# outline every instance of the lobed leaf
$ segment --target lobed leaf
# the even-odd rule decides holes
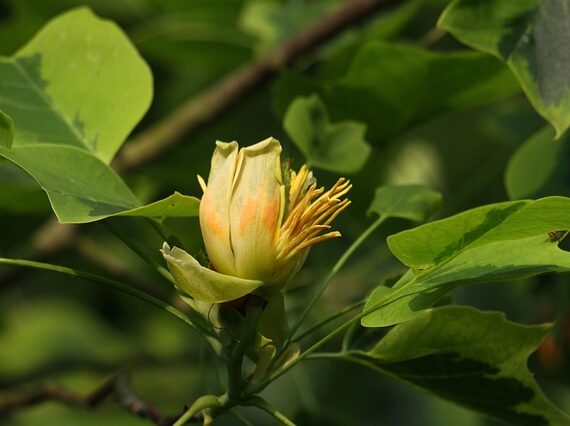
[[[528,425],[546,424],[553,425],[570,424],[570,418],[551,403],[545,396],[529,371],[527,365],[528,356],[539,346],[550,326],[525,326],[508,321],[502,313],[479,311],[469,307],[448,306],[425,311],[409,322],[396,326],[369,352],[353,351],[339,356],[343,359],[361,364],[466,407],[515,424]]]
[[[338,173],[345,173],[350,174],[355,173],[363,167],[371,152],[371,148],[365,140],[366,126],[360,123],[351,121],[344,121],[336,123],[331,123],[324,105],[318,96],[296,98],[290,105],[284,118],[283,124],[285,129],[292,140],[304,155],[309,165]]]
[[[54,211],[60,222],[84,223],[115,215],[160,216],[193,216],[197,214],[197,199],[176,194],[160,202],[144,207],[118,175],[107,165],[127,136],[148,109],[152,96],[152,78],[149,68],[125,35],[115,24],[98,18],[88,8],[79,8],[66,13],[52,20],[25,46],[9,58],[0,58],[0,155],[8,159],[29,173],[47,193]]]

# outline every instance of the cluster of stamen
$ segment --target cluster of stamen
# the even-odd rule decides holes
[[[288,211],[285,219],[281,227],[277,243],[277,264],[283,264],[310,246],[329,239],[342,236],[339,231],[329,231],[331,228],[330,224],[351,202],[347,199],[341,199],[352,187],[349,181],[344,178],[340,178],[331,189],[325,192],[324,188],[318,188],[310,172],[306,166],[302,166],[298,173],[291,172],[290,182]]]

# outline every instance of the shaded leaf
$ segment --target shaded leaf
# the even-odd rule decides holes
[[[368,41],[379,40],[390,40],[395,38],[401,34],[422,9],[427,0],[410,0],[398,4],[394,4],[392,8],[381,13],[371,19],[370,23],[356,31],[346,31],[344,38],[340,40],[330,48],[331,52],[327,56],[326,60],[319,64],[318,73],[318,77],[326,79],[332,79],[340,77],[345,74],[360,46]]]
[[[285,116],[283,124],[289,136],[305,156],[309,165],[338,173],[355,173],[362,168],[369,156],[372,150],[364,138],[367,127],[360,123],[348,121],[331,123],[324,105],[317,95],[295,99],[290,105]]]
[[[323,100],[333,121],[346,120],[357,120],[367,126],[367,138],[370,143],[378,143],[391,140],[418,125],[434,117],[453,111],[468,109],[511,96],[521,90],[506,66],[494,57],[478,52],[434,52],[411,46],[391,44],[380,41],[370,41],[359,47],[344,75],[332,81],[324,81],[292,76],[289,72],[276,83],[274,101],[277,111],[282,111],[296,96],[317,93]]]
[[[567,47],[570,43],[570,11],[567,0],[519,0],[515,2],[507,2],[500,0],[455,0],[444,12],[439,21],[439,26],[450,32],[462,42],[474,48],[491,54],[503,60],[511,69],[519,81],[528,98],[539,113],[553,125],[559,137],[570,125],[570,58]]]
[[[559,195],[570,196],[570,176],[566,160],[570,155],[570,134],[566,134],[556,141],[554,131],[550,128],[544,128],[531,137],[520,146],[510,160],[505,173],[505,183],[510,199],[534,198],[552,195]]]
[[[333,9],[339,5],[339,0],[323,0],[313,3],[297,2],[287,3],[271,1],[261,1],[245,2],[239,21],[241,27],[245,31],[258,39],[257,52],[261,54],[275,48]]]
[[[413,320],[395,327],[369,352],[350,352],[341,357],[346,360],[356,362],[401,380],[421,389],[469,408],[512,423],[526,425],[548,424],[553,425],[562,425],[570,423],[570,418],[549,402],[527,368],[528,357],[539,345],[549,330],[549,326],[525,326],[508,321],[502,313],[482,312],[469,307],[447,306],[423,312]]]
[[[386,217],[397,217],[407,219],[418,222],[422,222],[426,220],[440,207],[442,198],[441,194],[426,187],[421,185],[403,185],[399,186],[382,186],[376,189],[374,198],[367,212],[368,215],[375,214]]]

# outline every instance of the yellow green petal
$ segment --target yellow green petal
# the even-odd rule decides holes
[[[281,147],[278,141],[271,137],[259,143],[239,151],[239,169],[234,185],[231,199],[230,212],[230,222],[231,242],[235,258],[236,275],[246,278],[253,278],[265,280],[270,279],[275,261],[275,243],[276,235],[280,226],[280,218],[282,199],[282,185],[280,162]]]
[[[199,218],[205,246],[215,270],[223,274],[236,275],[235,262],[230,239],[230,201],[232,184],[236,172],[238,153],[238,142],[225,143],[217,141],[211,164],[210,174],[200,205]]]
[[[210,303],[220,303],[237,299],[253,291],[264,284],[261,281],[249,280],[226,275],[216,272],[204,267],[195,259],[189,254],[183,250],[176,247],[171,248],[165,242],[161,251],[174,278],[178,288],[197,300]]]

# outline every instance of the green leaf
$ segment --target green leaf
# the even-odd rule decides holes
[[[494,57],[478,52],[434,52],[411,46],[391,44],[380,41],[370,41],[359,47],[346,73],[341,77],[332,81],[313,80],[305,78],[292,78],[290,74],[285,74],[285,79],[277,82],[275,93],[276,110],[280,110],[300,94],[305,95],[308,89],[313,86],[311,93],[317,93],[323,99],[332,120],[356,120],[367,125],[367,137],[370,142],[378,143],[392,140],[429,119],[453,111],[469,109],[511,96],[521,90],[506,66]]]
[[[115,24],[98,18],[88,8],[79,8],[63,14],[50,22],[25,46],[9,58],[0,58],[0,109],[12,117],[16,125],[17,132],[14,142],[15,147],[39,143],[74,146],[92,154],[107,163],[111,160],[121,144],[149,107],[152,96],[152,78],[149,68],[125,35]]]
[[[410,0],[393,5],[389,10],[377,15],[367,25],[355,31],[346,31],[344,36],[327,48],[326,55],[326,60],[322,61],[316,71],[319,78],[329,80],[340,77],[345,74],[360,46],[369,41],[391,40],[397,38],[405,30],[424,7],[426,0]]]
[[[4,114],[0,111],[0,147],[4,147],[9,149],[11,147],[14,134],[14,127],[13,122],[8,116]]]
[[[53,209],[59,221],[63,223],[81,223],[95,221],[128,210],[140,207],[140,202],[132,193],[120,177],[109,167],[96,157],[82,150],[70,146],[39,144],[19,147],[8,150],[6,154],[0,147],[0,154],[3,154],[13,162],[33,176],[47,193]]]
[[[283,124],[285,129],[292,140],[305,156],[309,165],[334,172],[352,174],[360,170],[364,165],[372,150],[364,138],[366,131],[366,126],[360,123],[349,121],[331,123],[324,105],[317,95],[308,97],[295,99],[290,105],[285,116]]]
[[[435,305],[457,285],[449,284],[431,287],[421,283],[409,289],[397,290],[414,280],[414,276],[413,271],[409,270],[393,287],[387,287],[383,285],[376,287],[368,297],[365,304],[363,311],[372,310],[372,313],[362,318],[361,325],[365,327],[384,327],[408,321],[414,318],[420,313],[426,309]],[[378,306],[383,306],[379,309],[373,309]]]
[[[195,197],[183,195],[176,191],[175,193],[166,198],[147,205],[123,212],[119,213],[118,216],[132,216],[155,217],[167,217],[171,218],[182,217],[189,217],[198,216],[200,200]]]
[[[441,194],[426,187],[421,185],[402,185],[398,186],[382,186],[376,189],[374,198],[367,212],[368,215],[375,214],[386,217],[397,217],[407,219],[418,222],[422,222],[426,220],[440,207],[442,198]]]
[[[462,42],[474,48],[491,54],[503,60],[511,69],[519,81],[528,98],[538,112],[553,125],[559,137],[570,125],[570,56],[566,53],[570,40],[570,30],[568,26],[570,11],[567,0],[519,0],[515,2],[507,2],[500,0],[455,0],[444,12],[439,21],[439,26],[450,32]]]
[[[12,150],[10,159],[33,176],[47,193],[51,204],[60,222],[67,223],[86,223],[113,216],[179,217],[197,216],[199,200],[195,198],[176,193],[165,199],[143,206],[117,174],[98,159],[78,149],[72,147],[36,145]],[[72,180],[66,178],[72,166],[74,171]]]
[[[61,222],[87,222],[139,207],[141,204],[108,164],[127,136],[149,107],[152,95],[152,77],[148,67],[124,34],[115,24],[99,19],[89,9],[81,8],[66,13],[52,20],[25,46],[10,58],[0,58],[0,109],[13,119],[16,129],[12,147],[5,143],[0,144],[0,155],[14,162],[33,176],[47,193],[56,214]]]
[[[562,138],[555,140],[554,132],[551,127],[546,127],[531,137],[520,146],[510,160],[505,173],[505,183],[510,199],[534,198],[552,195],[559,195],[570,196],[570,176],[568,172],[566,159],[570,157],[570,134],[566,133]]]
[[[328,13],[338,5],[338,0],[322,0],[318,2],[307,3],[303,2],[295,3],[284,3],[277,0],[245,2],[239,20],[240,27],[245,31],[258,39],[257,50],[260,55],[276,48],[312,23]]]
[[[550,326],[525,326],[508,321],[502,313],[482,312],[469,307],[448,306],[425,311],[413,320],[395,327],[369,352],[350,352],[340,358],[361,364],[466,407],[515,424],[534,425],[540,424],[563,425],[570,423],[570,418],[553,405],[545,396],[529,371],[527,365],[528,357],[538,346],[548,331]]]
[[[528,268],[537,261],[550,259],[551,270],[558,270],[553,261],[560,260],[564,264],[570,261],[570,254],[558,249],[556,241],[552,241],[547,233],[554,231],[570,229],[570,199],[562,197],[549,197],[533,201],[518,201],[493,204],[473,209],[451,217],[414,228],[389,237],[388,244],[395,256],[421,276],[423,281],[429,278],[429,282],[440,281],[452,273],[457,279],[474,278],[474,273],[467,277],[462,266],[471,266],[477,277],[484,275],[487,279],[497,275],[510,274],[518,275],[514,268],[521,267],[523,275],[538,272]],[[487,255],[489,263],[478,268],[473,262],[478,259],[483,261]],[[516,252],[501,251],[510,245],[517,247]],[[530,258],[524,257],[529,251],[534,253]]]
[[[558,248],[559,231],[570,229],[570,199],[562,197],[548,197],[534,201],[517,201],[493,204],[473,209],[451,217],[414,228],[389,237],[388,244],[395,256],[411,269],[389,292],[379,290],[371,295],[364,309],[371,310],[371,314],[363,318],[362,325],[370,327],[382,327],[409,320],[425,309],[430,307],[454,287],[467,284],[513,279],[548,272],[561,272],[570,271],[570,254]]]

